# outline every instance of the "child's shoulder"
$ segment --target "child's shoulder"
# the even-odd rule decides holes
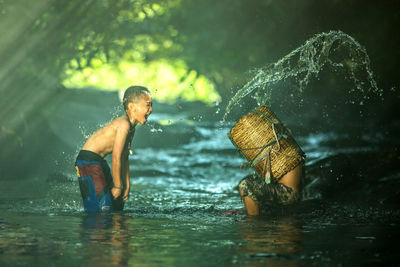
[[[127,117],[128,116],[122,116],[114,119],[110,122],[113,127],[118,127],[120,129],[129,130],[130,128],[130,123]]]

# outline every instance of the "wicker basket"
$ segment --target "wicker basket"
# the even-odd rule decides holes
[[[260,106],[254,111],[242,116],[236,124],[232,128],[228,134],[228,137],[249,162],[251,165],[261,177],[270,178],[276,181],[304,161],[305,155],[288,130],[270,109],[265,106]]]

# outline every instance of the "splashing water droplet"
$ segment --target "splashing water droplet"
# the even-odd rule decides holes
[[[371,92],[381,97],[384,91],[378,88],[376,83],[373,77],[373,73],[370,67],[370,61],[365,49],[352,37],[340,31],[331,31],[318,34],[309,39],[305,43],[288,54],[276,62],[265,67],[253,71],[254,75],[252,79],[240,89],[236,93],[229,102],[222,120],[222,124],[226,121],[227,116],[235,105],[242,107],[241,100],[245,97],[249,95],[256,100],[257,105],[266,104],[270,103],[273,86],[282,81],[293,80],[300,93],[302,93],[309,83],[312,78],[318,78],[317,76],[325,65],[331,65],[334,71],[341,69],[345,70],[348,74],[348,78],[353,81],[355,87],[351,90],[357,90],[364,95]],[[339,61],[333,60],[335,53],[343,55]],[[359,78],[361,72],[365,78]]]

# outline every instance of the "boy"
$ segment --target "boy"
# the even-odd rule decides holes
[[[248,215],[259,215],[261,211],[271,206],[277,206],[297,203],[301,198],[301,179],[303,175],[303,163],[300,163],[298,166],[284,175],[276,182],[267,183],[257,175],[249,175],[242,179],[238,186],[239,192],[245,206]]]
[[[241,180],[238,186],[239,192],[245,206],[246,210],[249,215],[258,215],[263,211],[274,206],[279,206],[293,204],[297,202],[301,199],[301,182],[304,168],[305,154],[294,139],[290,131],[267,106],[262,105],[241,117],[228,133],[228,137],[241,153],[249,162],[249,164],[258,174],[246,176]]]
[[[122,210],[124,205],[124,201],[128,200],[130,187],[128,154],[130,150],[131,142],[134,135],[137,123],[145,124],[149,116],[152,112],[152,99],[148,89],[141,86],[132,86],[125,91],[123,99],[123,104],[126,114],[113,120],[90,136],[79,153],[75,164],[81,193],[82,195],[85,211],[90,212],[103,211]],[[112,152],[112,174],[104,157]]]

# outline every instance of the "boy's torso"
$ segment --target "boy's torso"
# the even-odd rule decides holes
[[[126,116],[122,116],[113,120],[98,130],[90,136],[82,148],[82,150],[86,150],[91,151],[103,157],[113,152],[114,145],[118,138],[125,137],[125,141],[122,153],[122,155],[127,156],[131,145],[131,142],[135,132],[135,128],[131,126],[129,121]]]

